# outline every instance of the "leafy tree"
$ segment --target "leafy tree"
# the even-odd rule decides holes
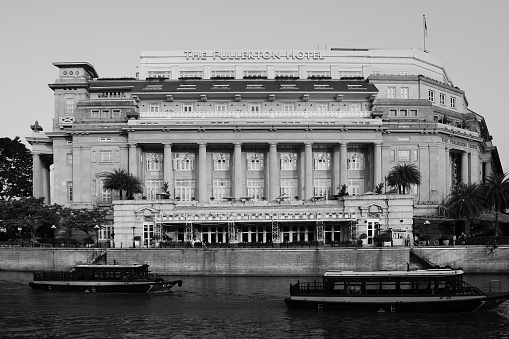
[[[124,169],[114,169],[113,172],[108,173],[105,178],[104,183],[104,189],[109,189],[113,191],[117,191],[120,193],[120,197],[122,200],[122,193],[126,192],[126,199],[132,199],[134,194],[143,193],[142,183],[139,178],[129,173]]]
[[[397,186],[400,194],[405,194],[412,184],[420,185],[421,181],[421,174],[418,168],[413,164],[405,164],[401,165],[397,165],[392,168],[387,177],[387,181],[388,185],[393,186]]]
[[[485,195],[486,201],[486,205],[491,211],[495,211],[495,236],[498,236],[499,220],[499,212],[508,208],[509,208],[509,178],[507,172],[502,174],[493,174],[488,177],[484,185]]]
[[[453,187],[448,200],[445,205],[450,216],[461,219],[465,218],[466,222],[465,227],[466,235],[470,235],[470,225],[472,220],[481,214],[485,207],[484,203],[485,203],[484,193],[481,186],[475,183],[467,183],[461,182]]]
[[[26,197],[32,195],[32,154],[20,140],[19,137],[15,137],[12,141],[10,138],[5,137],[0,139],[0,199],[9,200],[15,197]]]
[[[97,225],[105,224],[106,220],[107,211],[96,207],[92,209],[77,209],[63,208],[61,212],[61,216],[62,216],[60,225],[66,228],[69,236],[70,236],[72,230],[77,230],[81,231],[85,233],[91,238],[91,232],[95,232],[94,227]]]

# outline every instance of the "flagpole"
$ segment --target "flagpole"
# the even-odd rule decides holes
[[[427,31],[425,15],[423,15],[423,33],[424,47],[423,51],[426,52],[426,39]]]

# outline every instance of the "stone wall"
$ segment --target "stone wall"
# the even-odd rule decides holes
[[[152,271],[165,274],[188,275],[234,275],[283,276],[295,275],[300,276],[308,276],[320,275],[327,269],[364,271],[381,270],[406,269],[406,264],[409,260],[409,248],[399,248],[374,248],[350,249],[342,248],[300,249],[152,249],[108,249],[106,258],[109,264],[149,263]],[[92,249],[36,249],[14,248],[0,248],[0,270],[18,270],[23,271],[46,270],[67,270],[77,263],[84,263],[99,251]]]

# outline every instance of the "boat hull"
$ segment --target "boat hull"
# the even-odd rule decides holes
[[[182,286],[182,280],[177,280],[175,281],[169,281],[157,282],[153,281],[135,282],[122,282],[100,281],[93,282],[71,281],[38,281],[30,282],[29,285],[34,290],[73,292],[96,293],[144,293],[170,290],[175,285]]]
[[[501,294],[463,296],[459,297],[455,296],[436,297],[435,299],[429,298],[401,298],[397,299],[393,298],[371,298],[361,297],[355,298],[315,297],[293,296],[284,300],[286,304],[289,308],[295,308],[314,309],[320,311],[366,312],[390,313],[401,312],[443,313],[454,312],[475,312],[492,309],[509,299],[509,293],[499,293]]]

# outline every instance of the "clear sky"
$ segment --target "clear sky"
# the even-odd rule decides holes
[[[426,15],[428,32],[425,49],[443,60],[446,69],[455,86],[465,91],[471,109],[486,118],[489,130],[499,151],[504,171],[509,171],[509,138],[505,81],[509,79],[508,54],[509,21],[507,17],[508,0],[429,0],[423,1],[401,0],[366,0],[358,1],[326,0],[202,0],[171,1],[155,0],[89,0],[85,1],[65,0],[1,0],[2,8],[0,15],[0,84],[3,97],[0,137],[25,137],[31,134],[30,126],[37,119],[46,132],[50,130],[54,113],[53,91],[47,86],[57,78],[57,69],[52,62],[84,61],[93,65],[100,77],[134,77],[139,60],[140,52],[146,50],[285,50],[339,48],[372,48],[423,49],[423,15]]]

